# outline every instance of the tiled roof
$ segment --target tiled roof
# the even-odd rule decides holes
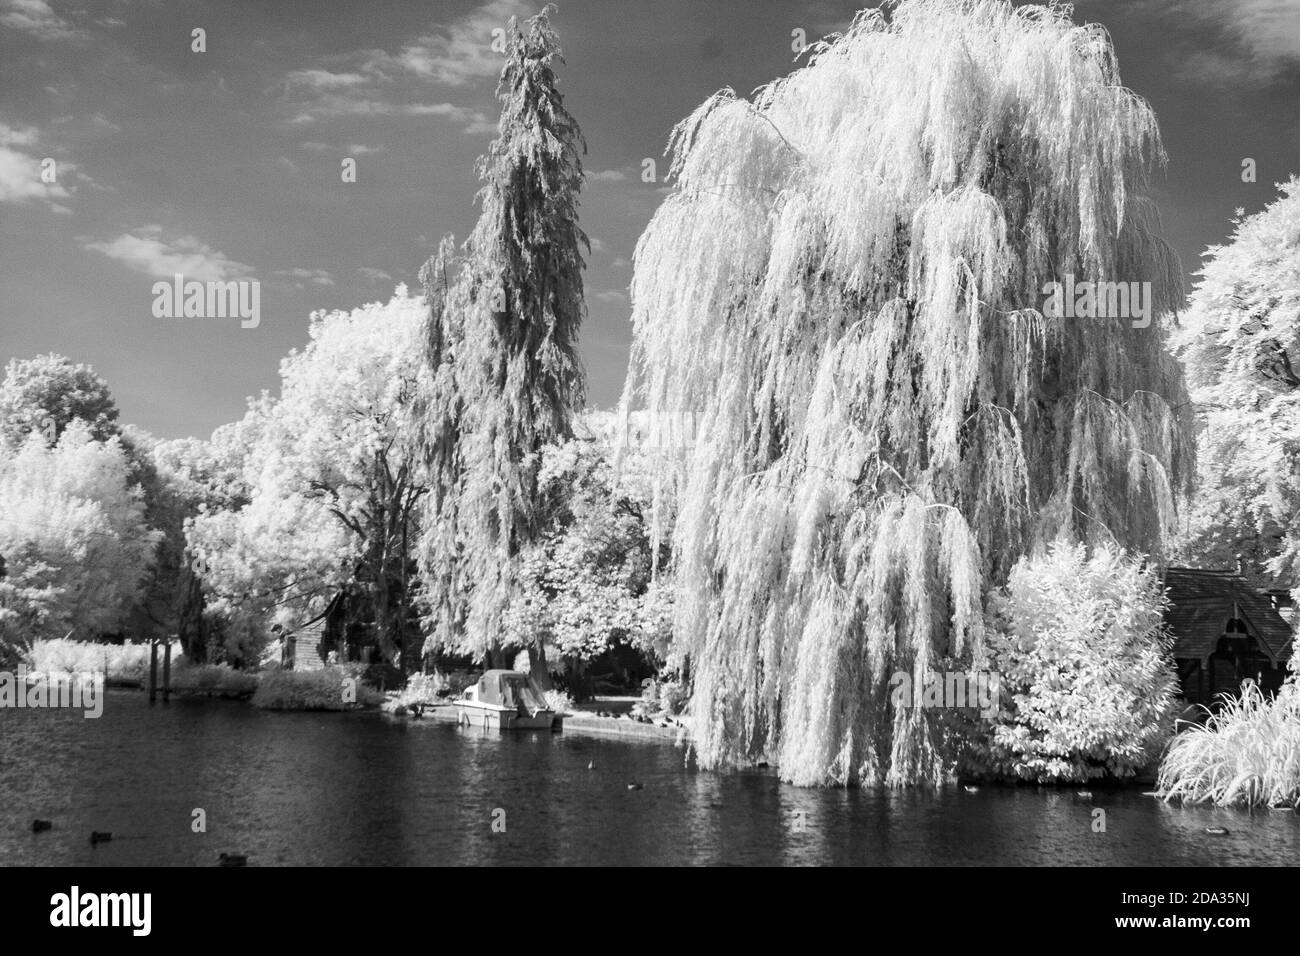
[[[1175,639],[1173,654],[1176,659],[1202,659],[1213,654],[1227,622],[1235,616],[1244,622],[1248,632],[1275,662],[1289,659],[1292,649],[1292,627],[1273,605],[1271,600],[1250,586],[1243,577],[1233,572],[1170,567],[1164,570],[1163,578],[1171,604],[1166,614],[1166,620]]]

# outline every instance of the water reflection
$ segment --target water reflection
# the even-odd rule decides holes
[[[1300,817],[1290,812],[1257,813],[1171,806],[1133,792],[982,788],[939,792],[811,790],[787,786],[766,770],[714,774],[699,772],[676,746],[549,733],[502,735],[430,722],[410,723],[375,715],[268,713],[237,703],[181,700],[151,709],[142,694],[110,691],[101,720],[59,710],[0,710],[0,862],[11,865],[212,865],[220,852],[247,853],[253,865],[329,865],[552,864],[831,865],[1293,864],[1300,859]],[[113,831],[114,842],[91,848],[87,837],[92,829]],[[54,831],[31,834],[34,817],[53,819]],[[206,812],[207,833],[192,831],[194,809]],[[1094,809],[1105,810],[1106,832],[1094,832]],[[1227,837],[1204,834],[1210,824],[1228,828]],[[504,830],[492,828],[496,810],[504,811]]]

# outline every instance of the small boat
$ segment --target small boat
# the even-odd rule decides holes
[[[492,730],[548,729],[554,731],[562,730],[562,718],[546,704],[543,694],[528,674],[516,671],[498,669],[486,671],[474,687],[467,688],[463,696],[455,701],[458,724]]]

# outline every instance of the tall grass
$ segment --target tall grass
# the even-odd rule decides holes
[[[1158,772],[1158,792],[1166,799],[1194,803],[1210,802],[1222,806],[1290,806],[1300,808],[1300,685],[1294,677],[1270,701],[1253,681],[1244,682],[1240,698],[1226,697],[1223,710],[1208,717],[1204,726],[1196,726],[1174,738]]]
[[[150,652],[148,643],[109,644],[65,639],[40,640],[34,641],[25,656],[25,662],[30,670],[70,673],[79,672],[104,672],[106,679],[145,681],[148,675]],[[180,643],[173,642],[173,663],[180,657]],[[161,671],[163,655],[160,647],[159,666]]]

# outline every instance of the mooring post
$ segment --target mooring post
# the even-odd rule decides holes
[[[164,703],[168,703],[170,694],[170,670],[172,650],[171,642],[168,640],[164,647],[164,658],[163,699]]]
[[[154,703],[156,699],[157,681],[157,644],[156,640],[151,640],[150,644],[151,654],[149,682],[149,703]]]

